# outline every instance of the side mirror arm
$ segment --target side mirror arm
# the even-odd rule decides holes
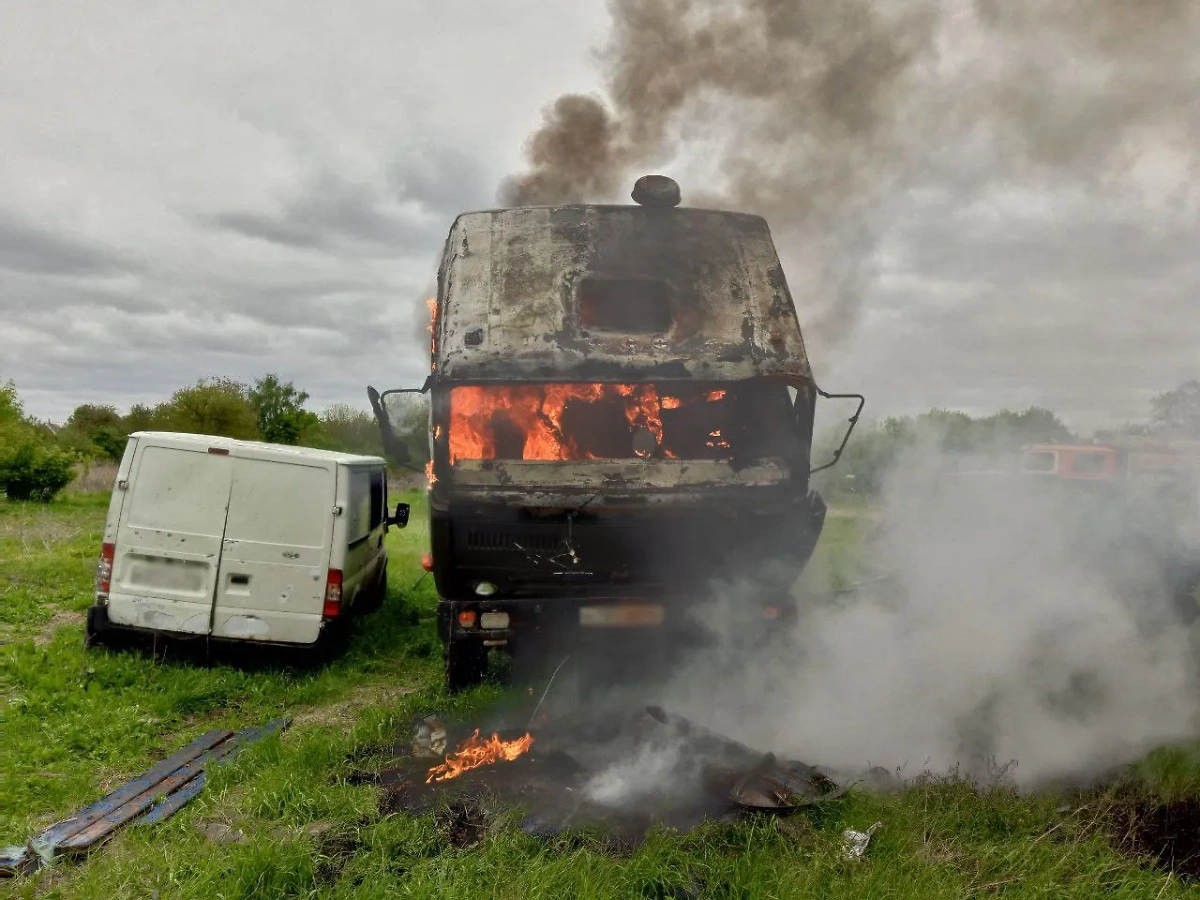
[[[837,394],[827,393],[814,384],[815,391],[823,398],[832,400],[849,399],[855,399],[859,401],[855,411],[848,421],[848,428],[831,461],[821,466],[810,469],[809,476],[832,467],[837,464],[861,415],[865,402],[865,397],[860,394]]]
[[[411,464],[408,449],[396,436],[391,423],[389,414],[383,401],[388,395],[400,393],[410,393],[425,394],[429,389],[433,378],[429,377],[421,388],[397,389],[386,390],[381,394],[372,386],[368,386],[367,391],[374,415],[378,424],[385,453],[403,467],[414,472],[423,472],[421,468]]]

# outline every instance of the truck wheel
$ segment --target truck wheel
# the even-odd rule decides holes
[[[487,656],[486,649],[481,643],[471,642],[452,642],[446,646],[444,653],[447,691],[453,695],[480,685],[487,672]]]

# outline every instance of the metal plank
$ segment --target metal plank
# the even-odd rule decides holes
[[[162,821],[170,817],[200,793],[206,781],[206,770],[164,798],[133,823],[136,826],[152,824]],[[233,759],[242,748],[290,725],[291,719],[277,719],[260,727],[245,729],[233,738],[236,744],[229,754],[213,761],[213,765],[218,765]]]
[[[59,844],[59,849],[65,852],[79,852],[87,849],[122,825],[154,807],[156,798],[167,795],[161,805],[165,808],[173,795],[203,775],[205,766],[211,762],[232,758],[241,748],[283,728],[290,724],[291,719],[278,719],[259,727],[244,730],[212,750],[208,751],[146,791]],[[193,797],[201,788],[197,785],[186,799],[171,808],[171,814]],[[166,815],[156,815],[152,821],[160,821]]]
[[[154,805],[156,798],[171,793],[194,778],[201,772],[206,763],[232,752],[236,744],[236,737],[203,754],[138,795],[128,800],[123,804],[57,844],[57,849],[62,852],[75,852],[86,850],[99,840]]]
[[[193,799],[201,792],[206,781],[206,773],[202,772],[191,780],[160,801],[132,824],[136,826],[153,824],[164,820],[168,818]],[[222,762],[217,760],[213,762]]]
[[[235,732],[224,729],[214,729],[202,735],[183,748],[145,772],[69,818],[50,826],[32,839],[30,845],[37,854],[45,859],[52,857],[54,849],[59,843],[82,830],[130,800],[157,786],[161,781],[201,755],[233,737]]]

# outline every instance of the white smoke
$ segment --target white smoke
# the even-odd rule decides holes
[[[681,746],[676,742],[660,746],[649,744],[637,748],[632,755],[616,762],[593,777],[584,786],[583,791],[587,799],[598,804],[615,808],[626,806],[656,795],[679,768],[681,761]]]
[[[717,649],[694,660],[669,683],[663,705],[749,744],[836,769],[854,770],[877,765],[914,774],[960,766],[966,771],[1016,761],[1013,777],[1023,785],[1084,776],[1133,760],[1154,747],[1199,735],[1200,695],[1195,689],[1197,649],[1189,629],[1175,614],[1155,560],[1144,555],[1109,554],[1085,556],[1074,542],[1081,524],[1077,509],[1037,480],[959,481],[947,479],[948,460],[929,450],[914,452],[893,469],[882,498],[882,523],[864,553],[892,577],[870,591],[835,599],[809,600],[795,631],[777,643],[763,644],[741,627],[757,586],[751,578],[724,588],[705,613],[724,630]],[[1088,541],[1099,542],[1121,532],[1114,506],[1093,505],[1081,526]]]

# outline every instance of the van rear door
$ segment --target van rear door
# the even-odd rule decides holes
[[[315,641],[319,634],[332,537],[337,473],[333,463],[292,462],[233,457],[231,498],[227,517],[213,617],[213,636],[306,644]]]
[[[194,448],[155,446],[143,441],[135,458],[129,478],[129,494],[120,513],[107,615],[112,623],[187,634],[209,633],[212,602],[231,487],[231,461],[229,456],[210,454],[204,445]]]

